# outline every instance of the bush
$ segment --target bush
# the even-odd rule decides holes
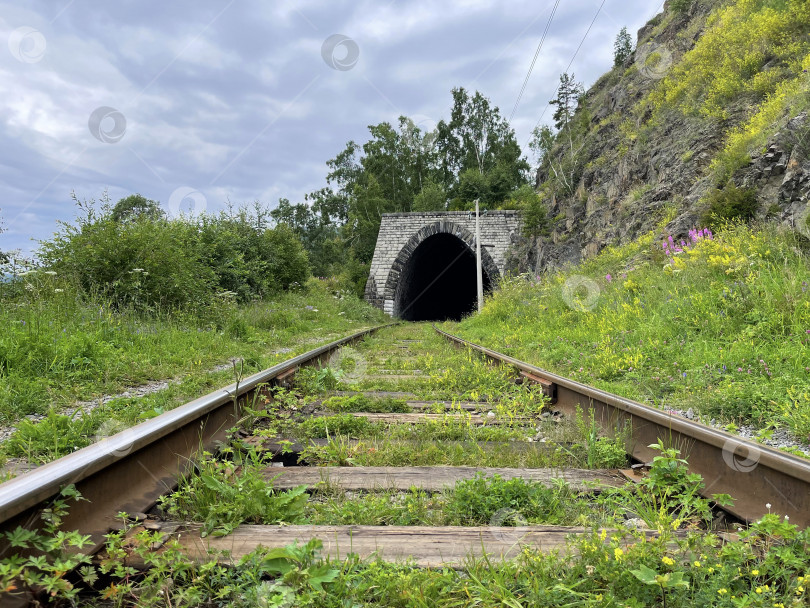
[[[267,285],[270,291],[277,291],[284,290],[295,284],[303,285],[310,274],[308,256],[302,244],[291,228],[284,224],[280,224],[276,228],[264,231],[260,238],[260,248],[259,255],[265,265],[264,269],[267,274]]]
[[[244,301],[277,293],[295,284],[303,284],[309,276],[309,264],[307,254],[297,235],[285,224],[269,229],[260,209],[251,214],[244,210],[191,220],[183,218],[168,220],[160,212],[125,213],[125,221],[121,221],[121,204],[130,199],[123,199],[112,209],[106,199],[97,209],[93,202],[77,202],[81,214],[74,224],[64,223],[52,240],[41,242],[39,256],[44,265],[60,277],[72,282],[86,295],[98,295],[110,301],[115,307],[149,311],[164,309],[198,309],[211,305],[216,293]]]
[[[80,215],[75,224],[63,223],[53,239],[41,243],[38,255],[44,265],[62,277],[73,282],[87,294],[98,294],[119,308],[128,307],[144,310],[183,308],[208,304],[213,290],[215,275],[202,259],[196,228],[185,221],[160,219],[141,215],[131,216],[128,221],[121,223],[114,220],[108,204],[103,204],[99,212],[90,203],[79,203]]]
[[[352,254],[348,259],[340,276],[340,284],[343,290],[345,290],[361,299],[364,298],[366,282],[369,280],[370,264],[359,262]]]
[[[508,199],[502,204],[500,208],[521,210],[523,214],[523,228],[524,236],[530,237],[541,236],[548,236],[550,232],[550,225],[547,208],[542,196],[536,192],[533,186],[526,184],[511,193]]]
[[[755,190],[739,188],[730,182],[724,189],[714,189],[707,198],[708,206],[702,217],[702,221],[705,225],[714,226],[725,220],[738,220],[747,221],[753,218],[756,212],[758,204]]]
[[[679,14],[689,11],[693,4],[694,4],[694,0],[670,0],[669,7],[674,13]]]

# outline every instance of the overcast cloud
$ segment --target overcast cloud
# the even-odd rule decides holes
[[[227,200],[237,204],[257,200],[273,208],[281,196],[299,203],[305,193],[325,186],[326,161],[342,150],[348,140],[366,141],[368,125],[408,116],[427,129],[449,114],[453,86],[480,90],[509,118],[555,0],[513,1],[477,0],[346,2],[228,0],[156,2],[150,1],[35,0],[23,3],[0,3],[0,214],[7,231],[0,236],[0,250],[35,250],[35,239],[48,238],[56,229],[56,220],[74,218],[71,190],[81,198],[99,198],[106,188],[113,201],[135,192],[160,201],[166,210],[219,210]],[[562,0],[512,124],[527,155],[529,136],[555,90],[559,74],[566,69],[603,0]],[[623,24],[633,33],[662,8],[658,0],[606,0],[571,69],[587,86],[611,67],[613,40]],[[351,39],[333,38],[334,52],[323,56],[325,40],[337,33]]]

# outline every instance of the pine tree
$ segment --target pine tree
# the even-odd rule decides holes
[[[633,46],[632,39],[626,27],[622,27],[615,40],[614,45],[614,66],[619,66],[623,64],[633,51]]]
[[[582,84],[575,81],[574,74],[563,73],[560,77],[560,84],[555,98],[549,101],[550,105],[558,106],[553,116],[556,128],[560,130],[567,126],[577,106],[579,98],[584,92]]]

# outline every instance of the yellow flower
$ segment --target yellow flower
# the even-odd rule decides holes
[[[805,590],[806,589],[802,586],[799,586],[796,591],[797,596],[798,595],[802,594]]]
[[[711,566],[708,570],[709,574],[714,573],[715,569],[712,567]]]
[[[670,566],[674,565],[674,560],[673,560],[667,556],[663,556],[665,557],[662,557],[662,561],[665,565]]]
[[[615,548],[614,551],[615,560],[620,562],[624,554],[623,550],[620,548]]]
[[[606,539],[607,533],[606,529],[602,529],[601,533],[600,534],[600,539],[603,541],[607,540]]]
[[[755,569],[751,571],[751,573],[753,576],[757,576],[759,575],[759,571],[756,569]]]
[[[694,567],[699,568],[701,567],[701,563],[698,561],[694,561],[693,564]]]
[[[719,589],[718,590],[718,594],[722,596],[728,593],[728,590],[725,588],[721,588]]]
[[[756,593],[758,594],[762,594],[762,589],[761,587],[757,587],[755,590]]]

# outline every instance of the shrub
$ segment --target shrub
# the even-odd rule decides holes
[[[526,184],[511,193],[510,197],[500,206],[505,209],[515,209],[523,211],[523,227],[524,235],[528,237],[541,236],[548,236],[550,227],[547,208],[542,196],[536,192],[533,186]]]
[[[76,223],[64,223],[52,240],[40,243],[39,257],[45,266],[76,285],[87,295],[99,295],[117,307],[151,311],[162,309],[197,309],[211,305],[215,292],[244,301],[277,293],[295,284],[303,284],[309,276],[308,256],[297,235],[285,224],[268,229],[261,209],[251,213],[243,209],[214,216],[204,216],[198,220],[167,219],[145,200],[132,202],[129,196],[112,209],[105,198],[97,209],[93,201],[77,202],[80,212]]]
[[[183,221],[154,218],[147,215],[136,215],[121,223],[114,220],[109,206],[104,200],[100,210],[94,209],[92,202],[77,202],[81,213],[75,224],[64,222],[52,240],[40,243],[39,257],[43,264],[62,277],[73,282],[87,294],[99,294],[119,308],[130,307],[145,310],[181,308],[207,304],[212,293],[215,275],[202,259],[195,227]]]
[[[691,8],[694,3],[694,0],[670,0],[669,8],[675,13],[678,14],[687,12]]]
[[[714,189],[707,198],[708,206],[702,218],[704,225],[716,226],[721,220],[741,220],[746,221],[753,218],[757,209],[756,190],[739,188],[730,182],[724,189]]]

